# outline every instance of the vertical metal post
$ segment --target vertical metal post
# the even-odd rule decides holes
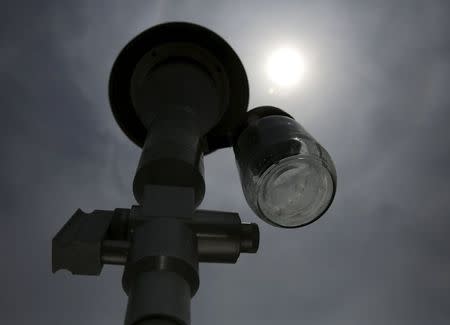
[[[147,185],[145,189],[144,203],[140,218],[145,220],[134,229],[132,245],[129,254],[123,277],[123,287],[129,298],[126,316],[125,325],[148,324],[157,324],[163,321],[179,325],[190,325],[190,301],[198,289],[199,285],[197,241],[196,235],[186,221],[191,217],[194,209],[194,197],[192,188],[182,187]]]

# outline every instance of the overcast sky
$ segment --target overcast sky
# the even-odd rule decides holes
[[[339,176],[336,199],[327,214],[308,227],[292,230],[277,229],[260,221],[247,206],[242,193],[232,151],[223,149],[205,159],[207,190],[203,208],[240,212],[243,221],[260,223],[261,242],[258,254],[241,256],[236,265],[200,265],[201,286],[192,303],[192,324],[319,325],[450,324],[450,185],[450,1],[438,1],[272,1],[85,1],[3,1],[0,5],[0,137],[1,267],[0,324],[123,325],[127,298],[121,287],[122,267],[106,266],[99,277],[73,276],[66,271],[51,274],[51,239],[78,207],[84,210],[126,208],[135,203],[131,185],[140,152],[120,131],[111,114],[107,97],[107,83],[112,62],[125,44],[138,33],[158,23],[177,20],[199,23],[217,32],[230,43],[242,59],[250,80],[250,108],[265,104],[279,106],[293,115],[332,155]],[[309,63],[307,77],[293,92],[269,94],[270,83],[264,73],[264,61],[271,51],[284,44],[292,44],[302,50]]]

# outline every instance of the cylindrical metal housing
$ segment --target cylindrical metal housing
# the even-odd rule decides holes
[[[198,206],[204,197],[205,189],[203,157],[202,144],[200,136],[196,135],[188,125],[190,121],[185,121],[186,125],[175,125],[170,121],[159,121],[158,126],[148,133],[135,176],[133,184],[133,190],[135,198],[139,203],[143,204],[144,189],[146,185],[161,185],[190,187],[194,189],[195,195],[195,205]]]
[[[125,325],[138,325],[144,320],[149,321],[149,324],[155,324],[151,321],[161,320],[170,321],[174,324],[181,325],[186,325],[190,324],[190,307],[191,297],[189,284],[181,277],[174,272],[160,271],[140,272],[136,277],[130,289],[125,322]]]
[[[123,277],[123,287],[129,298],[125,325],[137,325],[141,320],[161,319],[174,321],[180,325],[190,325],[190,300],[199,288],[198,263],[198,257],[195,236],[189,226],[175,218],[163,217],[151,217],[148,221],[134,228],[133,243],[129,253]]]

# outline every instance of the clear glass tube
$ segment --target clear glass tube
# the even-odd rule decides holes
[[[252,210],[265,221],[281,227],[298,227],[311,223],[322,215],[329,207],[334,197],[336,186],[336,171],[330,156],[324,148],[312,138],[300,124],[288,116],[272,115],[253,120],[242,132],[235,143],[234,148],[237,164],[245,197]]]

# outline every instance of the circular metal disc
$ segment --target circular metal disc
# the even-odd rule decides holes
[[[249,90],[248,81],[245,70],[238,56],[225,40],[210,30],[195,24],[182,22],[172,22],[158,25],[143,32],[126,45],[117,58],[112,69],[109,82],[109,98],[113,114],[122,131],[138,146],[142,147],[145,141],[147,131],[135,112],[130,93],[130,83],[134,69],[141,58],[153,48],[166,43],[174,43],[178,42],[191,43],[201,47],[210,52],[223,65],[229,81],[229,104],[219,123],[206,135],[207,146],[205,155],[219,148],[231,146],[234,129],[239,125],[244,117],[248,106]]]

